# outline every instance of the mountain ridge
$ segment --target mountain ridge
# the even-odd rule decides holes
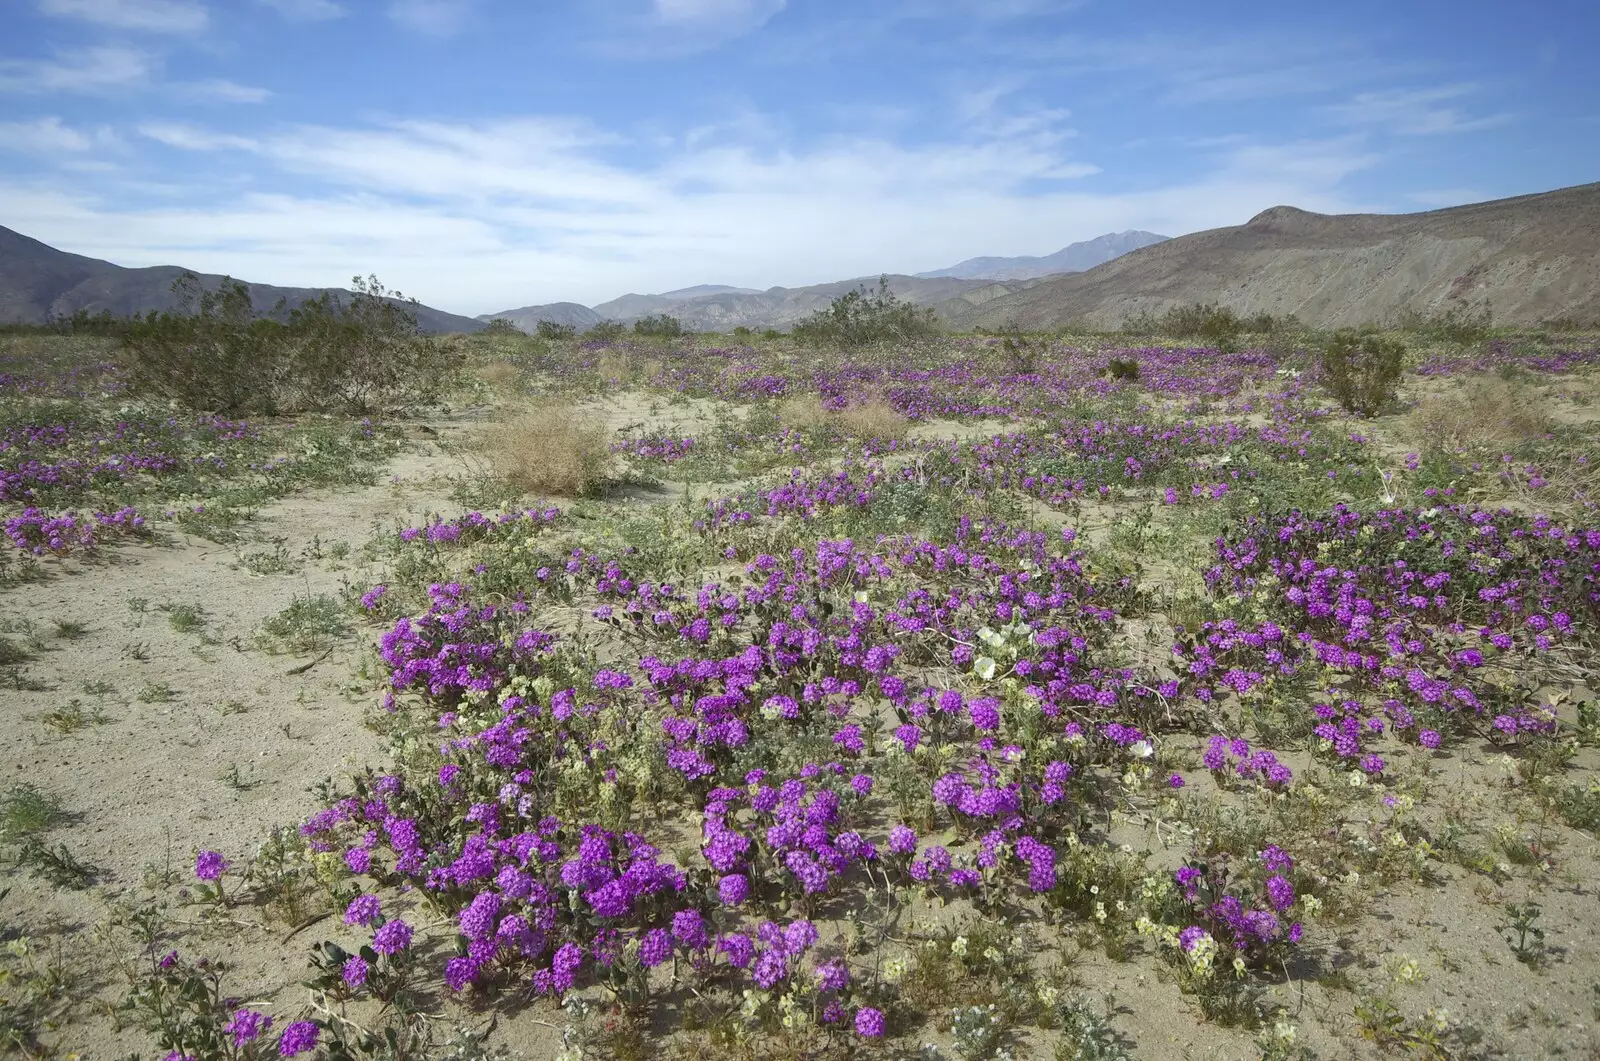
[[[1049,278],[1027,290],[1011,292],[972,308],[941,308],[941,318],[952,328],[1000,327],[1051,328],[1072,324],[1111,329],[1142,313],[1160,314],[1173,307],[1201,302],[1223,304],[1242,314],[1294,315],[1311,328],[1354,326],[1391,320],[1398,314],[1490,310],[1497,324],[1539,324],[1562,318],[1585,320],[1600,316],[1600,182],[1454,207],[1403,214],[1319,214],[1289,206],[1268,207],[1241,225],[1193,233],[1145,247],[1084,272]]]
[[[1117,233],[1108,233],[1090,240],[1073,243],[1049,255],[1004,257],[987,256],[970,258],[947,268],[914,274],[920,278],[952,277],[1005,280],[1022,280],[1062,273],[1084,271],[1146,246],[1165,241],[1168,237],[1141,230],[1129,230]]]
[[[170,289],[173,282],[186,270],[178,266],[127,267],[61,250],[0,225],[0,321],[36,324],[67,317],[82,309],[92,315],[108,310],[116,317],[177,308],[178,304]],[[253,307],[259,315],[267,312],[282,298],[290,310],[331,290],[347,298],[354,294],[347,289],[286,287],[244,281],[249,288]],[[481,330],[485,323],[423,305],[415,307],[419,331],[432,334]],[[224,278],[219,274],[195,273],[207,290],[214,290]]]

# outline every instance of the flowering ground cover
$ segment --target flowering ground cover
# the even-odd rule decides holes
[[[115,983],[51,990],[46,959],[18,954],[6,1017],[19,1045],[91,1049],[94,1034],[158,1057],[962,1057],[1571,1057],[1600,1049],[1600,936],[1593,919],[1600,803],[1600,529],[1588,469],[1595,437],[1593,344],[1434,352],[1414,365],[1395,408],[1367,421],[1337,411],[1304,351],[1041,345],[1027,364],[981,336],[846,358],[785,347],[554,344],[486,337],[478,356],[518,367],[513,393],[565,398],[616,423],[614,489],[597,497],[449,507],[377,529],[345,574],[342,620],[365,652],[345,662],[345,715],[364,718],[384,747],[355,768],[305,750],[326,780],[290,819],[193,824],[161,873],[138,884],[81,879],[124,972]],[[218,475],[190,497],[267,477],[251,425],[87,418],[20,432],[17,453],[62,472],[29,478],[12,539],[46,551],[102,523],[53,524],[33,502],[166,474],[100,458],[167,454],[175,475]],[[1449,434],[1430,429],[1486,377],[1545,411],[1521,433]],[[71,851],[43,846],[25,886],[73,876]],[[113,999],[110,1024],[83,999]],[[383,429],[340,425],[349,442]]]

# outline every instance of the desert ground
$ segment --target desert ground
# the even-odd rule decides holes
[[[0,647],[1,1041],[20,1056],[85,1058],[1035,1058],[1600,1058],[1600,662],[1600,347],[1593,336],[1521,332],[1470,344],[1412,342],[1397,393],[1370,417],[1342,410],[1307,344],[1281,337],[1232,350],[1086,336],[944,338],[846,351],[708,337],[599,343],[499,335],[457,337],[465,367],[438,403],[363,416],[221,416],[162,406],[125,390],[109,340],[0,336]]]

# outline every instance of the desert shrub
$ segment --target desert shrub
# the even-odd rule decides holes
[[[403,303],[401,293],[386,291],[375,276],[351,279],[354,293],[348,307],[337,292],[326,292],[291,312],[286,339],[290,348],[289,379],[297,407],[319,409],[333,406],[360,413],[378,407],[434,401],[461,364],[461,354],[439,339],[418,335],[414,299]]]
[[[754,334],[750,328],[741,324],[732,329],[731,335],[735,338],[743,340],[748,340]]]
[[[1245,317],[1226,306],[1198,302],[1187,305],[1173,307],[1158,316],[1146,311],[1129,319],[1122,328],[1125,333],[1143,335],[1163,335],[1178,338],[1201,339],[1223,352],[1235,352],[1239,347],[1239,338],[1246,334],[1273,333],[1300,328],[1300,322],[1292,315],[1277,317],[1264,312]]]
[[[1138,363],[1135,359],[1112,358],[1108,363],[1107,371],[1112,379],[1123,381],[1137,381],[1140,377],[1140,371]]]
[[[680,322],[677,318],[664,314],[647,316],[635,321],[633,329],[637,335],[655,338],[677,338],[685,333]]]
[[[772,340],[781,338],[783,334],[774,328],[766,328],[761,334],[762,339]]]
[[[172,291],[179,301],[180,311],[135,315],[125,332],[120,357],[132,390],[196,409],[230,412],[248,407],[270,409],[286,348],[281,339],[282,326],[273,321],[253,319],[251,299],[247,285],[226,277],[215,291],[204,289],[196,275],[186,272],[173,282]]]
[[[1415,333],[1426,339],[1462,345],[1479,342],[1489,337],[1492,327],[1492,309],[1486,304],[1476,311],[1458,303],[1443,312],[1428,315],[1412,310],[1397,314],[1394,325],[1399,330]]]
[[[1365,417],[1375,416],[1383,407],[1393,401],[1404,364],[1405,347],[1398,339],[1388,338],[1375,333],[1345,330],[1336,333],[1323,349],[1320,360],[1322,382],[1346,411]]]
[[[1033,339],[1023,334],[1018,326],[1012,325],[1001,332],[1002,338],[1001,350],[1009,371],[1014,374],[1025,375],[1036,372],[1043,355],[1049,347],[1048,339]]]
[[[626,327],[621,322],[612,320],[604,320],[592,326],[586,333],[588,339],[601,342],[613,342],[623,337],[626,332]]]
[[[535,333],[539,338],[547,340],[565,340],[574,338],[576,334],[575,326],[547,320],[539,320],[536,325]]]
[[[505,318],[495,318],[488,322],[481,334],[488,336],[518,336],[525,334],[513,322]]]
[[[933,309],[900,301],[889,289],[886,275],[881,277],[876,291],[858,288],[834,299],[826,309],[816,311],[796,324],[792,330],[793,338],[812,345],[859,346],[874,342],[902,341],[935,335],[938,329]]]
[[[482,441],[484,449],[498,473],[517,489],[528,494],[579,496],[595,493],[604,483],[611,463],[610,432],[602,425],[565,406],[548,403],[535,406],[487,432]]]
[[[87,309],[81,308],[69,316],[52,318],[42,323],[27,323],[16,321],[0,322],[0,334],[17,335],[87,335],[111,337],[122,337],[128,326],[128,320],[114,316],[110,310],[103,310],[98,314],[91,315]]]
[[[450,345],[418,334],[413,300],[406,304],[398,292],[387,292],[375,277],[353,279],[355,294],[347,306],[339,293],[327,292],[289,312],[287,324],[256,315],[247,285],[226,278],[216,290],[207,290],[193,273],[184,273],[172,284],[180,310],[133,317],[123,338],[120,358],[133,390],[197,409],[219,411],[338,408],[359,413],[376,407],[434,400],[461,365],[461,354]],[[281,316],[285,304],[281,300],[272,312]]]
[[[1425,399],[1416,409],[1414,425],[1417,439],[1424,447],[1457,450],[1522,443],[1538,439],[1548,432],[1550,424],[1530,393],[1515,384],[1502,380],[1478,380],[1459,393]]]

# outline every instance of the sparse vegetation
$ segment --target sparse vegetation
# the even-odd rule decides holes
[[[1404,368],[1406,349],[1399,339],[1370,332],[1343,331],[1335,335],[1322,349],[1319,365],[1322,381],[1344,410],[1365,417],[1373,417],[1395,401],[1397,386]]]
[[[199,410],[228,414],[240,412],[338,409],[359,414],[375,408],[433,401],[460,366],[461,357],[451,344],[417,334],[416,314],[374,278],[353,278],[354,294],[349,304],[330,291],[289,311],[285,322],[257,315],[247,285],[227,279],[214,291],[188,272],[173,283],[180,311],[137,316],[127,327],[120,356],[132,390]],[[282,304],[272,311],[282,317]]]
[[[872,343],[905,342],[937,334],[938,328],[933,309],[901,301],[890,289],[885,275],[875,291],[862,287],[834,298],[827,309],[818,311],[796,324],[790,334],[804,344],[857,347]]]
[[[1578,1057],[1594,1003],[1585,906],[1600,816],[1593,531],[1592,344],[1545,334],[1468,349],[1417,334],[1284,337],[1229,353],[1226,337],[1025,334],[869,339],[615,335],[601,344],[497,331],[456,339],[467,359],[444,413],[385,427],[334,417],[287,425],[174,414],[130,422],[162,443],[146,474],[119,462],[69,484],[0,449],[0,483],[40,492],[6,509],[139,500],[152,528],[133,555],[82,564],[51,513],[30,517],[0,634],[17,688],[0,833],[12,889],[7,925],[32,943],[0,965],[0,1033],[42,1055],[93,1038],[126,1053],[230,1061],[284,1054],[365,1061],[514,1052],[596,1057],[1121,1059],[1169,1050],[1174,1035],[1228,1057],[1513,1056],[1538,1033]],[[111,450],[119,406],[95,393],[47,423],[104,425],[73,454]],[[77,982],[47,991],[48,942],[58,937]],[[1189,329],[1227,318],[1213,306],[1174,323]],[[60,935],[48,915],[61,909],[88,929]],[[51,408],[15,398],[14,421]]]
[[[481,444],[497,471],[516,489],[527,494],[576,497],[594,494],[606,481],[612,461],[608,430],[569,407],[552,402],[527,408],[485,434]]]

